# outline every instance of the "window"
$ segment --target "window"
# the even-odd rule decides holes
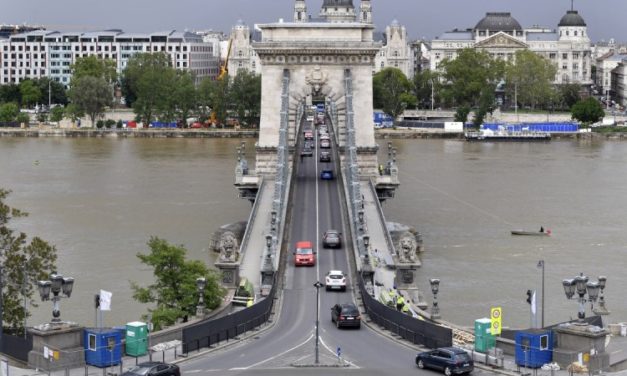
[[[549,56],[550,59],[556,59],[556,53],[550,53]]]
[[[573,53],[573,59],[579,59],[579,53],[575,53],[577,52]]]
[[[563,53],[562,55],[562,59],[568,59],[568,54],[567,53]]]
[[[548,348],[548,335],[544,335],[540,337],[540,350],[547,350]]]

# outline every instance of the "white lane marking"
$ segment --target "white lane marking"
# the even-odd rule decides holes
[[[313,334],[309,334],[311,335],[303,342],[281,353],[251,365],[246,367],[240,367],[230,368],[229,371],[244,370],[250,369],[250,368],[258,366],[267,362],[273,360],[290,352],[304,345],[311,340],[314,336]]]
[[[332,354],[336,356],[337,356],[337,353],[334,351],[328,346],[326,344],[323,340],[324,339],[320,338],[320,341],[325,349],[326,349]],[[343,361],[351,366],[356,368],[360,368],[355,364],[344,358],[342,358]]]

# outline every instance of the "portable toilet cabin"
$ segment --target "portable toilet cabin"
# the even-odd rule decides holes
[[[496,341],[496,337],[491,334],[491,320],[488,318],[484,318],[475,320],[474,332],[475,336],[475,351],[486,353],[492,348],[495,347]]]
[[[534,329],[516,332],[515,341],[515,361],[518,366],[522,366],[528,368],[539,368],[543,365],[552,362],[553,344],[553,334],[550,330]]]
[[[85,362],[90,365],[103,368],[120,364],[122,356],[122,334],[117,330],[105,328],[93,328],[84,330],[84,342]]]
[[[142,322],[131,322],[126,324],[126,340],[125,349],[126,355],[131,356],[137,357],[145,355],[147,353],[148,331],[148,327],[146,323]]]

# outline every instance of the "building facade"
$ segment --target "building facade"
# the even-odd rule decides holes
[[[413,54],[410,43],[408,40],[405,26],[400,25],[398,21],[394,20],[390,25],[386,27],[382,42],[383,46],[375,58],[375,73],[385,68],[391,67],[400,69],[404,73],[407,78],[411,79],[414,74]]]
[[[456,29],[445,33],[431,42],[431,57],[430,68],[435,71],[444,59],[454,59],[460,49],[471,48],[487,51],[492,57],[507,60],[512,60],[516,51],[528,49],[546,58],[555,64],[558,69],[554,84],[577,83],[588,86],[592,84],[591,72],[592,52],[590,40],[588,36],[586,23],[576,10],[570,10],[561,19],[556,30],[536,26],[524,29],[510,13],[502,12],[498,13],[490,12],[472,28],[461,30]]]
[[[252,46],[252,42],[259,38],[259,32],[255,30],[251,33],[250,28],[240,20],[232,29],[229,41],[230,45],[230,51],[227,43],[225,54],[222,60],[225,64],[228,55],[228,71],[230,76],[235,77],[240,70],[246,70],[257,75],[261,73],[261,62],[258,56]]]
[[[14,35],[0,42],[0,84],[18,83],[25,79],[48,77],[67,86],[72,76],[71,67],[80,57],[94,56],[115,61],[118,74],[123,71],[131,57],[139,53],[151,53],[162,52],[168,54],[173,67],[191,72],[197,84],[205,77],[215,77],[218,73],[218,58],[214,56],[212,43],[205,43],[200,35],[187,32],[170,31],[150,34],[139,34],[125,33],[120,30],[112,30],[97,32],[65,32],[38,30],[26,33]]]
[[[612,70],[611,75],[611,89],[610,93],[614,101],[624,109],[627,107],[627,56]]]
[[[596,82],[595,82],[597,89],[599,95],[608,95],[612,88],[612,72],[623,60],[627,58],[627,54],[620,54],[612,52],[608,52],[606,55],[602,56],[596,60]]]

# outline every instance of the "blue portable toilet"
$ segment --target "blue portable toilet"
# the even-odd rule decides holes
[[[517,365],[529,368],[539,368],[543,365],[552,362],[553,342],[553,335],[552,331],[539,329],[535,330],[531,329],[529,330],[517,332],[515,338],[515,360]]]
[[[85,360],[87,364],[102,368],[120,364],[122,355],[122,335],[119,330],[104,328],[92,328],[84,330],[84,342]]]

